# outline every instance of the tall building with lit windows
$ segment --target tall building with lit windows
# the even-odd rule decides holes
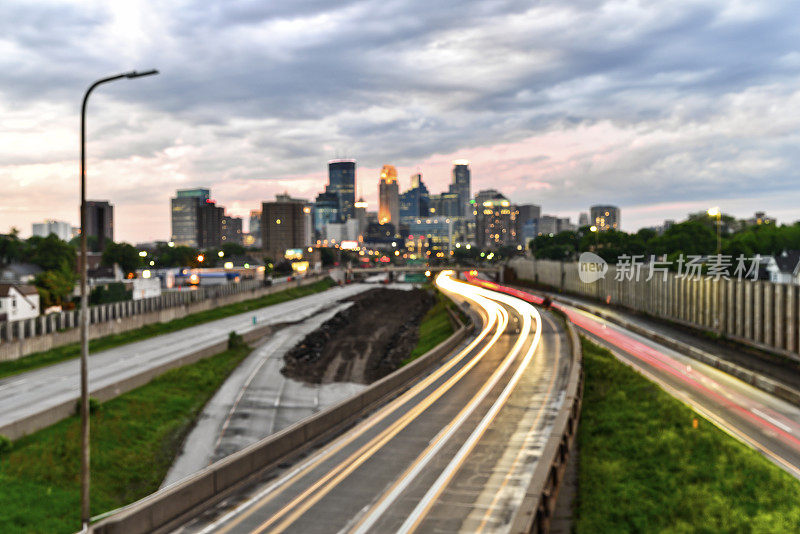
[[[590,208],[590,221],[591,225],[596,226],[598,231],[619,230],[620,228],[620,211],[618,207],[609,205],[595,205]]]
[[[302,248],[312,243],[310,231],[311,223],[311,209],[303,201],[289,200],[285,199],[262,203],[260,231],[261,229],[262,247],[275,261],[280,261],[288,249]]]
[[[343,222],[352,217],[355,201],[356,159],[336,159],[328,162],[329,180],[329,184],[326,188],[326,192],[334,194],[338,197],[339,205],[338,222]]]
[[[384,165],[380,175],[379,190],[379,210],[378,215],[379,223],[384,224],[389,223],[394,225],[396,232],[400,223],[399,208],[399,188],[397,180],[397,172],[395,167],[391,165]]]
[[[468,217],[472,211],[470,203],[471,197],[471,174],[469,161],[465,160],[453,160],[452,182],[448,191],[457,195],[458,200],[457,213],[450,214],[459,217]]]
[[[495,249],[505,246],[516,246],[518,242],[517,233],[518,229],[517,224],[518,209],[504,196],[496,191],[493,195],[481,194],[477,196],[482,200],[476,204],[476,242],[479,247],[487,249]]]

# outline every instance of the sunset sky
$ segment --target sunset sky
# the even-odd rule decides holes
[[[420,170],[432,194],[447,188],[452,160],[462,158],[472,161],[473,192],[493,186],[515,202],[541,204],[544,213],[576,217],[592,203],[616,204],[622,208],[622,228],[630,231],[713,206],[742,218],[762,209],[786,223],[800,219],[800,40],[800,9],[792,1],[436,1],[353,0],[114,2],[5,0],[0,7],[0,233],[14,226],[29,236],[32,222],[52,218],[78,223],[79,110],[83,91],[94,79],[129,70],[160,69],[160,76],[116,82],[99,89],[91,99],[88,124],[89,198],[110,200],[116,207],[115,239],[133,242],[169,238],[169,199],[179,187],[208,186],[219,203],[241,217],[281,191],[311,199],[325,186],[327,159],[351,156],[359,161],[357,190],[375,207],[379,170],[383,164],[397,165],[402,190],[408,187],[410,173]]]

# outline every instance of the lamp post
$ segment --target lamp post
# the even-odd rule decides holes
[[[89,451],[90,447],[89,436],[90,431],[88,387],[88,363],[89,341],[88,328],[89,324],[88,309],[87,275],[88,271],[87,258],[86,165],[85,141],[86,137],[86,114],[88,99],[93,90],[100,85],[124,78],[130,79],[158,74],[157,69],[143,72],[134,71],[100,79],[94,82],[86,91],[83,98],[81,112],[81,133],[80,178],[81,208],[80,219],[81,229],[80,250],[81,254],[80,287],[81,300],[80,325],[81,356],[80,360],[81,394],[80,412],[81,418],[81,518],[83,531],[88,531],[90,519],[90,458]]]
[[[720,260],[721,250],[721,211],[719,207],[713,207],[707,210],[708,215],[716,218],[716,226],[717,248],[716,252],[718,260]],[[722,297],[721,286],[721,280],[717,279],[716,282],[716,301],[715,327],[720,335],[722,331],[721,316]]]
[[[598,226],[593,225],[588,229],[594,234],[595,238],[595,249],[596,251],[599,246]]]

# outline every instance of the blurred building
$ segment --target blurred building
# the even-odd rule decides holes
[[[558,232],[558,218],[554,216],[550,215],[542,215],[538,220],[537,235],[541,235],[545,236],[550,235],[556,235]]]
[[[311,223],[310,208],[301,202],[277,201],[262,203],[261,231],[262,241],[262,248],[275,259],[283,258],[287,249],[303,248],[311,243],[310,231]]]
[[[336,195],[338,200],[338,205],[337,222],[342,222],[352,217],[355,200],[356,159],[336,159],[328,162],[329,184],[326,189],[326,193],[331,193]]]
[[[579,215],[578,223],[578,227],[581,228],[586,226],[590,226],[589,219],[589,214],[585,212],[581,212]]]
[[[418,219],[408,223],[408,234],[405,243],[407,252],[423,259],[430,258],[448,258],[453,250],[456,242],[456,237],[454,231],[454,224],[452,219],[443,217],[431,217],[424,219]]]
[[[459,209],[459,198],[457,193],[448,192],[444,192],[438,195],[430,195],[430,215],[436,216],[453,217],[458,217]]]
[[[409,220],[421,217],[427,217],[430,212],[430,195],[428,190],[423,182],[421,172],[411,176],[411,186],[408,191],[401,194],[399,200],[399,215],[401,220],[409,219]]]
[[[243,222],[242,218],[234,217],[227,215],[222,217],[221,222],[221,240],[222,244],[232,243],[242,245],[243,243]]]
[[[367,202],[361,196],[354,206],[354,217],[358,222],[358,230],[359,240],[363,240],[363,235],[366,230],[368,222],[368,214],[367,210],[368,206]]]
[[[46,220],[44,223],[32,223],[32,236],[46,237],[53,233],[55,235],[60,239],[64,241],[69,241],[72,237],[72,226],[66,222],[54,220]]]
[[[449,213],[448,215],[459,217],[465,217],[469,216],[472,210],[470,205],[471,195],[471,173],[468,160],[457,160],[453,162],[452,181],[448,192],[457,195],[457,205],[455,213]]]
[[[261,247],[261,233],[260,229],[261,217],[261,210],[251,210],[249,218],[249,222],[248,233],[251,239],[251,243],[248,244],[257,248]]]
[[[482,248],[498,248],[505,246],[518,245],[517,232],[517,210],[506,197],[498,193],[487,199],[485,194],[480,197],[484,200],[477,205],[476,228],[476,235],[477,245]]]
[[[379,210],[378,215],[380,224],[391,223],[397,228],[400,222],[399,207],[399,188],[397,180],[397,172],[395,167],[391,165],[384,165],[380,175],[379,188]]]
[[[107,201],[86,201],[86,219],[87,237],[96,237],[99,249],[103,250],[107,242],[113,242],[114,219],[113,214],[113,206]]]
[[[620,211],[618,207],[609,205],[595,205],[590,208],[590,223],[597,228],[598,231],[619,230],[620,228]]]
[[[202,249],[220,246],[222,239],[222,220],[224,216],[224,208],[216,206],[215,201],[211,199],[209,189],[201,188],[178,190],[175,197],[171,199],[171,222],[172,228],[171,241],[180,246],[187,246]]]

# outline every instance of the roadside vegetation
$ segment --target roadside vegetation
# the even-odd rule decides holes
[[[403,365],[407,364],[430,350],[453,334],[454,330],[447,308],[452,308],[461,313],[449,299],[440,292],[436,291],[436,302],[428,311],[420,323],[418,333],[418,340],[416,345],[408,357],[403,361]]]
[[[200,410],[236,367],[251,351],[235,334],[229,342],[229,350],[191,365],[169,371],[148,384],[98,406],[92,416],[91,443],[92,483],[91,490],[92,514],[96,515],[122,506],[156,491],[160,485]],[[18,440],[5,452],[0,452],[0,533],[28,532],[71,533],[80,529],[79,503],[80,435],[80,419],[75,416]]]
[[[327,290],[335,284],[331,279],[327,278],[309,285],[291,288],[268,295],[196,313],[164,323],[153,323],[130,331],[94,339],[90,341],[90,352],[95,353],[129,343],[139,341],[163,334],[174,332],[189,327],[291,300]],[[0,362],[0,378],[16,374],[77,357],[81,354],[79,344],[74,343],[46,351],[32,354],[16,360]]]
[[[583,338],[585,381],[584,401],[578,435],[579,451],[579,483],[575,531],[579,533],[673,532],[800,532],[800,483],[764,457],[731,437],[672,397],[656,385],[620,362],[608,351]]]

